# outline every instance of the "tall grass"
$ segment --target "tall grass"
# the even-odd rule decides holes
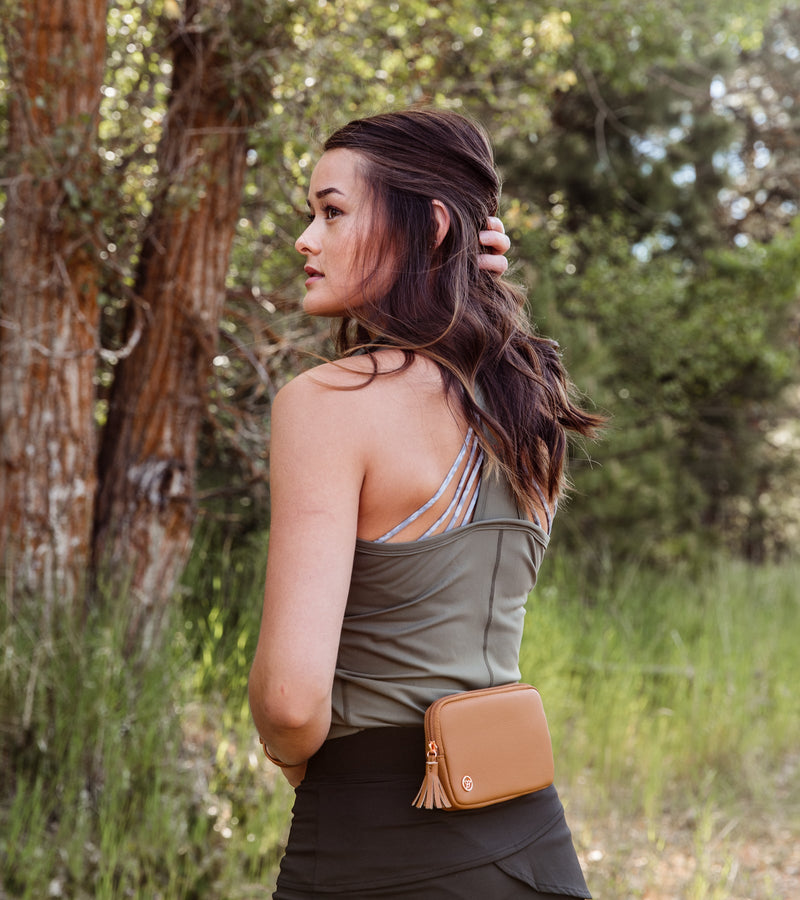
[[[93,614],[82,628],[65,615],[47,636],[41,634],[35,608],[13,614],[5,603],[0,608],[2,640],[0,756],[3,764],[0,800],[0,853],[3,887],[12,897],[123,897],[196,896],[204,871],[200,846],[205,836],[205,824],[190,801],[185,774],[180,770],[181,747],[176,685],[180,684],[181,656],[168,646],[159,660],[134,667],[124,661],[122,650],[124,638],[117,613]]]
[[[118,614],[98,614],[82,632],[66,626],[48,642],[40,641],[35,613],[19,615],[0,603],[0,897],[207,899],[269,898],[287,825],[291,791],[259,754],[246,703],[246,682],[260,617],[265,541],[219,546],[210,532],[199,537],[164,651],[135,670],[124,664]],[[558,782],[567,801],[585,820],[613,809],[653,822],[691,797],[698,801],[698,853],[702,852],[704,812],[734,803],[762,809],[770,805],[769,778],[800,742],[800,719],[793,694],[800,666],[795,637],[800,633],[800,564],[756,568],[720,559],[695,576],[659,574],[629,566],[597,580],[554,557],[547,561],[529,604],[521,662],[523,676],[542,690],[556,750]],[[723,897],[698,881],[691,897]],[[797,786],[789,789],[791,802],[798,803]]]
[[[774,794],[767,786],[784,756],[795,751],[800,739],[800,716],[795,687],[800,670],[800,567],[796,564],[758,568],[734,560],[716,560],[700,575],[658,573],[630,567],[603,581],[593,581],[558,561],[551,572],[544,567],[540,584],[530,599],[521,663],[524,677],[540,687],[548,710],[560,773],[566,781],[586,785],[583,802],[600,807],[609,802],[652,819],[669,807],[677,789],[695,797],[713,795],[721,801],[734,798],[764,807]]]
[[[127,601],[123,597],[95,611],[84,625],[63,617],[54,633],[43,638],[35,604],[13,608],[0,599],[0,897],[114,900],[121,898],[201,900],[268,897],[286,827],[291,791],[258,756],[247,712],[245,687],[260,611],[263,571],[255,553],[217,547],[212,554],[208,536],[201,535],[190,567],[183,605],[175,605],[163,647],[146,659],[124,660]]]

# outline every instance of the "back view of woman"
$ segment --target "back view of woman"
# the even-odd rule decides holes
[[[526,598],[535,583],[562,485],[567,431],[589,435],[600,420],[574,405],[555,344],[534,335],[523,315],[523,296],[488,267],[482,244],[500,245],[482,229],[496,213],[500,187],[488,140],[476,123],[454,113],[415,109],[354,121],[331,136],[309,183],[309,225],[296,242],[305,259],[307,313],[338,318],[340,359],[300,375],[280,391],[273,408],[271,455],[271,530],[262,626],[250,681],[251,710],[266,750],[297,790],[292,827],[275,898],[325,897],[589,897],[554,786],[484,809],[456,812],[411,807],[425,769],[422,723],[426,706],[443,695],[519,681],[518,657]]]

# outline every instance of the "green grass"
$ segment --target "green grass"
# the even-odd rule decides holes
[[[718,559],[698,575],[665,574],[628,567],[612,579],[593,581],[565,565],[544,566],[540,583],[530,601],[521,661],[523,676],[541,689],[553,737],[557,781],[596,900],[658,896],[678,900],[782,900],[797,893],[797,846],[800,839],[800,781],[797,777],[800,713],[795,691],[800,669],[800,564],[756,568],[740,562]],[[791,887],[779,887],[784,877],[794,877]]]
[[[0,896],[203,900],[269,897],[288,821],[291,791],[260,755],[246,706],[246,682],[260,615],[265,543],[218,549],[208,535],[197,544],[165,648],[134,669],[123,661],[119,611],[95,616],[81,633],[66,626],[47,643],[39,639],[36,613],[13,615],[5,603],[0,611]],[[587,849],[608,817],[642,822],[655,855],[664,851],[664,818],[693,815],[689,851],[698,865],[682,896],[696,898],[730,897],[703,867],[719,818],[777,813],[797,837],[798,787],[789,785],[777,800],[773,780],[800,742],[800,718],[794,692],[800,665],[795,639],[800,632],[800,564],[752,567],[720,559],[695,576],[659,574],[630,567],[595,581],[554,556],[546,564],[530,601],[522,655],[522,675],[541,689],[553,735],[558,783],[570,815],[580,821],[575,843]],[[631,875],[620,842],[601,881],[592,884],[598,899],[645,896],[623,886]]]
[[[800,667],[797,639],[800,626],[800,566],[756,568],[728,560],[715,562],[701,577],[671,576],[629,568],[612,582],[592,583],[564,568],[543,572],[540,586],[531,597],[521,660],[523,677],[540,687],[548,710],[560,770],[568,781],[590,771],[597,802],[624,800],[630,812],[656,816],[666,805],[675,786],[694,792],[704,791],[712,780],[716,794],[764,799],[765,775],[800,741],[800,721],[795,686]]]
[[[3,650],[0,690],[2,717],[0,753],[3,766],[0,800],[0,883],[10,897],[37,898],[56,895],[73,898],[116,897],[201,897],[209,867],[201,848],[210,827],[199,812],[181,764],[180,689],[186,655],[176,647],[166,647],[154,660],[133,666],[122,658],[123,635],[118,614],[93,615],[79,631],[65,614],[50,636],[42,640],[35,609],[13,615],[4,603],[0,610]]]

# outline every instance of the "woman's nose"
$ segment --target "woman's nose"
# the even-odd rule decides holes
[[[296,250],[300,253],[303,254],[314,251],[315,247],[312,231],[313,223],[310,223],[303,231],[296,240],[295,245]]]

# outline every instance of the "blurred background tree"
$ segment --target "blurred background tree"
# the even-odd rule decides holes
[[[797,412],[798,228],[798,6],[759,2],[602,2],[548,3],[322,0],[318,3],[205,0],[116,0],[107,5],[2,0],[4,102],[10,112],[1,129],[4,197],[0,323],[0,550],[13,597],[49,597],[49,606],[83,606],[87,588],[102,584],[110,597],[132,587],[131,647],[151,645],[185,564],[199,508],[233,541],[268,528],[269,405],[281,383],[329,349],[326,330],[298,314],[302,279],[293,247],[320,138],[350,118],[419,101],[454,108],[479,117],[493,134],[505,185],[503,213],[536,323],[561,342],[573,379],[612,419],[605,441],[573,460],[574,493],[555,542],[597,565],[628,555],[673,565],[720,543],[757,560],[790,544],[792,434],[780,425]]]
[[[573,8],[570,56],[580,81],[566,94],[554,97],[550,127],[506,164],[508,193],[528,199],[528,226],[517,236],[541,323],[561,340],[575,380],[613,416],[604,445],[593,451],[602,465],[592,468],[577,459],[576,496],[570,515],[562,517],[569,551],[595,555],[598,564],[627,555],[673,565],[720,544],[753,560],[790,548],[797,526],[796,442],[774,439],[797,414],[798,213],[800,197],[796,175],[797,108],[800,86],[797,9],[786,8],[770,20],[741,4],[724,27],[713,6],[605,4],[606,16]]]

